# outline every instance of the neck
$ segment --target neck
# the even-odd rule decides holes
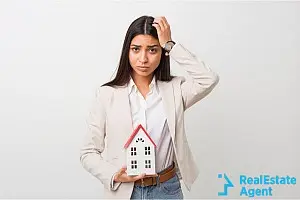
[[[152,74],[148,76],[141,76],[134,74],[133,73],[132,78],[133,80],[138,87],[140,86],[141,87],[148,87],[150,84],[152,80],[153,76],[153,74]]]

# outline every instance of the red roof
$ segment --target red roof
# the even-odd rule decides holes
[[[134,131],[124,146],[125,149],[128,148],[129,145],[132,141],[135,136],[139,131],[141,128],[145,134],[149,139],[156,149],[156,145],[151,138],[147,132],[141,124],[138,125],[138,126]]]

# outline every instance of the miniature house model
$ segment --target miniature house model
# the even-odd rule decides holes
[[[146,173],[146,175],[152,175],[156,173],[155,170],[155,150],[156,146],[155,144],[149,135],[141,124],[140,124],[134,131],[126,143],[124,147],[126,149],[127,163],[127,175],[131,176],[138,175],[144,173]]]

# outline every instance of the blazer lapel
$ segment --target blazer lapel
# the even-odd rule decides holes
[[[119,93],[118,91],[116,94],[116,99],[115,99],[117,107],[116,107],[114,115],[115,116],[115,120],[118,124],[115,125],[122,128],[122,132],[125,134],[122,134],[121,138],[120,138],[124,145],[132,133],[134,129],[133,127],[133,123],[131,114],[129,98],[128,93],[128,89],[126,86],[118,88]]]
[[[161,81],[158,80],[157,82],[160,94],[161,94],[162,98],[163,105],[164,109],[166,115],[169,128],[171,135],[171,136],[174,140],[175,134],[175,111],[174,96],[173,91],[174,93],[173,86],[173,85],[170,81],[169,83]]]

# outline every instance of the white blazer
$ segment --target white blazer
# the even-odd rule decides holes
[[[114,189],[110,189],[110,185],[113,174],[117,172],[126,162],[126,153],[123,147],[133,130],[128,94],[127,85],[114,88],[106,86],[97,88],[96,96],[87,120],[88,126],[88,131],[82,148],[80,152],[80,160],[83,166],[88,172],[101,181],[104,186],[104,199],[115,198],[130,199],[134,184],[133,182],[115,184]],[[188,73],[189,77],[174,77],[170,82],[156,81],[161,95],[174,147],[175,155],[175,161],[178,175],[182,180],[189,192],[198,175],[198,170],[189,146],[186,136],[184,126],[184,111],[202,99],[210,93],[219,81],[219,76],[215,73],[194,55],[177,42],[170,53],[171,58],[173,59]]]

